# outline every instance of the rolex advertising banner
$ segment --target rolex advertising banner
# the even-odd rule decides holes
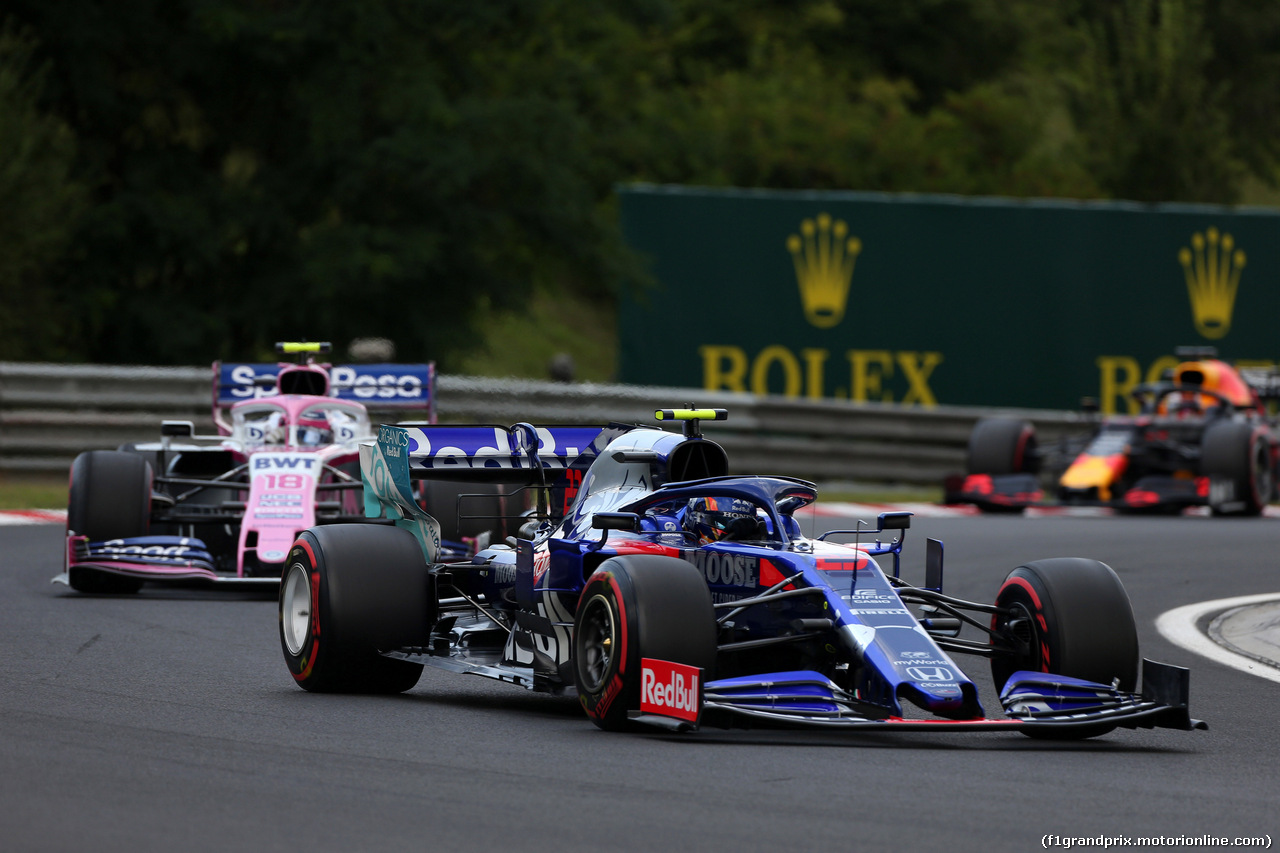
[[[656,286],[624,297],[619,310],[621,382],[926,406],[961,405],[1075,409],[1083,397],[1097,397],[1104,412],[1130,411],[1129,390],[1177,363],[1176,347],[1213,345],[1224,359],[1243,365],[1271,365],[1280,354],[1280,211],[1209,206],[821,192],[728,190],[637,185],[620,190],[622,225],[627,242],[647,259]]]

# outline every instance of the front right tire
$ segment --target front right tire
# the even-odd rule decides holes
[[[1274,488],[1274,467],[1266,428],[1243,421],[1224,420],[1212,423],[1205,431],[1202,441],[1201,458],[1201,473],[1211,478],[1211,500],[1214,496],[1214,482],[1231,484],[1231,500],[1224,503],[1216,501],[1210,507],[1215,516],[1233,514],[1252,516],[1260,515],[1272,499]]]
[[[976,423],[970,437],[967,452],[967,473],[998,475],[1021,473],[1035,473],[1038,466],[1037,445],[1034,427],[1030,422],[1005,418],[983,418]]]
[[[150,505],[153,477],[151,465],[141,456],[128,452],[96,450],[78,454],[71,467],[67,517],[67,531],[88,537],[90,542],[146,536],[150,529]],[[79,592],[97,594],[133,594],[142,587],[142,580],[97,571],[71,569],[68,580],[70,586]]]
[[[983,418],[976,423],[971,433],[967,449],[966,462],[967,473],[996,476],[1027,473],[1037,473],[1039,466],[1035,428],[1030,422],[1006,418]],[[992,514],[1021,513],[1025,507],[985,503],[979,503],[979,511]]]
[[[656,554],[614,557],[601,563],[582,590],[575,619],[573,659],[574,678],[580,701],[589,718],[600,728],[614,732],[628,728],[628,711],[640,708],[641,658],[653,658],[702,668],[705,681],[714,677],[717,649],[714,609],[705,579],[689,562]]]

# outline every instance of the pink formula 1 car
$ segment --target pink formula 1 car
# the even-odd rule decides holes
[[[72,465],[68,508],[65,573],[54,579],[85,593],[131,593],[150,581],[275,587],[288,552],[299,531],[325,523],[358,521],[364,519],[358,443],[374,436],[367,406],[421,410],[426,422],[434,422],[434,368],[433,364],[333,366],[314,362],[314,355],[328,353],[329,344],[281,344],[276,351],[297,356],[296,364],[214,364],[214,419],[219,435],[196,436],[191,421],[162,421],[160,442],[122,445],[118,450],[95,450],[80,454]],[[456,540],[469,531],[455,528],[451,532]]]

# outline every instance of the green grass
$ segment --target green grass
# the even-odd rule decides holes
[[[540,291],[516,309],[503,310],[491,307],[485,309],[481,325],[485,339],[474,349],[459,359],[457,372],[463,375],[549,379],[548,365],[559,352],[570,354],[575,366],[575,380],[582,382],[616,382],[616,312],[611,300],[588,301],[580,297],[546,291]]]
[[[0,475],[0,510],[51,509],[63,509],[67,506],[68,486],[67,474],[22,474],[8,473]]]

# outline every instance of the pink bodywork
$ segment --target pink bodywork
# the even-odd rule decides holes
[[[245,552],[254,553],[261,564],[283,563],[298,533],[316,524],[316,485],[343,479],[327,468],[358,462],[357,440],[371,436],[367,412],[361,404],[324,397],[297,395],[278,395],[232,405],[232,431],[224,445],[238,461],[248,463],[249,487],[240,534],[237,561],[237,576],[243,576]],[[318,443],[304,441],[308,427],[301,416],[317,406],[351,416],[351,422]],[[267,443],[262,428],[247,420],[246,416],[274,410],[284,415],[276,429],[284,430],[283,441]],[[355,490],[332,491],[348,512],[359,512],[360,504]]]
[[[88,538],[68,530],[64,574],[58,580],[65,582],[73,569],[151,580],[205,581],[250,587],[277,582],[272,569],[246,576],[246,553],[267,566],[284,563],[299,532],[317,524],[317,487],[331,483],[360,483],[358,442],[374,435],[367,410],[361,402],[331,394],[330,365],[309,359],[304,363],[280,363],[267,388],[253,364],[232,365],[248,374],[224,387],[220,384],[223,364],[213,365],[213,418],[222,446],[238,465],[247,465],[248,490],[226,491],[227,499],[245,501],[239,536],[235,577],[207,569],[202,559],[184,560],[181,554],[165,554],[171,562],[137,562],[116,556],[109,560],[89,558]],[[434,364],[416,365],[373,365],[363,374],[347,365],[347,386],[360,386],[355,395],[376,398],[383,408],[424,408],[429,422],[434,423]],[[347,515],[362,515],[363,503],[359,487],[324,489],[325,508]],[[188,546],[152,543],[135,547],[167,551]],[[311,351],[328,353],[328,343]]]

